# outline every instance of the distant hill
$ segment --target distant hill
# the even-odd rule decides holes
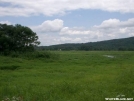
[[[88,51],[99,50],[113,50],[117,51],[115,50],[123,51],[127,50],[130,51],[134,51],[134,37],[130,37],[128,38],[116,39],[104,41],[95,42],[81,43],[75,43],[63,44],[48,46],[40,46],[39,49],[44,50],[84,50]]]

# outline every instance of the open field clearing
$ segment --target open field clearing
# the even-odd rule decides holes
[[[18,57],[16,58],[0,56],[0,101],[11,101],[14,99],[17,101],[105,101],[105,98],[115,98],[120,96],[118,95],[125,95],[122,97],[129,98],[134,98],[134,52],[130,51],[73,51],[54,51],[55,52],[51,52],[57,54],[57,58],[50,58],[52,57],[46,59],[40,58],[27,59]]]

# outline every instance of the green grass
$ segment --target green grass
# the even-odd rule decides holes
[[[11,57],[0,56],[0,101],[4,100],[8,98],[12,101],[12,99],[16,99],[24,101],[105,101],[105,98],[114,98],[121,94],[125,95],[125,98],[134,98],[134,52],[130,52],[126,51],[122,52],[110,51],[59,51],[55,52],[51,53],[58,57],[51,58],[40,58],[42,59],[34,58],[23,58],[19,57],[15,58]],[[113,55],[115,58],[110,58],[103,55]],[[36,55],[41,57],[45,55],[43,55]]]

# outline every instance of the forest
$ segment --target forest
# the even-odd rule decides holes
[[[104,50],[109,51],[133,51],[134,49],[134,37],[131,37],[127,38],[118,39],[108,40],[95,42],[81,43],[70,43],[57,45],[47,46],[41,46],[37,49],[44,50],[77,50],[92,51],[106,51]]]

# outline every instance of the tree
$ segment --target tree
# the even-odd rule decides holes
[[[36,46],[40,44],[39,40],[38,42],[38,37],[35,32],[33,32],[30,28],[17,24],[14,26],[12,25],[0,24],[0,51],[2,52],[9,51],[7,52],[13,51],[17,51],[21,52],[28,51],[32,51],[34,50],[34,46]]]

